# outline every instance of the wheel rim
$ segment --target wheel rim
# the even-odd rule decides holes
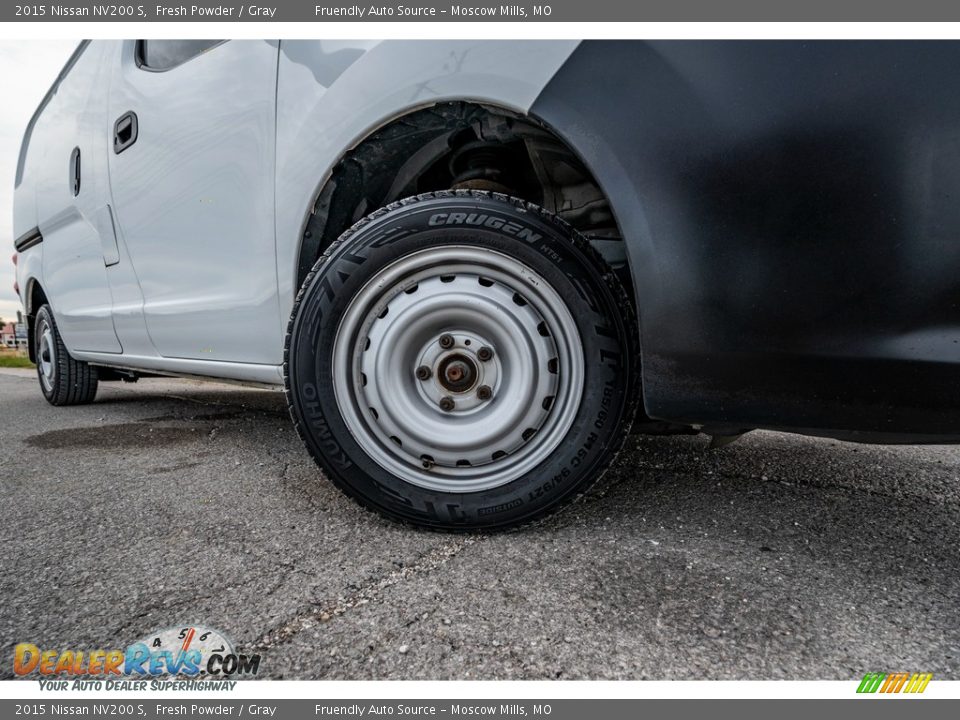
[[[352,435],[377,464],[411,484],[442,492],[479,492],[511,482],[544,461],[558,446],[570,428],[580,406],[584,375],[583,351],[575,321],[560,295],[537,272],[510,256],[469,246],[450,246],[413,253],[385,267],[354,296],[341,321],[333,347],[333,380],[337,404]]]
[[[50,391],[53,387],[56,362],[56,348],[51,327],[44,321],[38,330],[37,351],[37,364],[40,380],[45,390]]]

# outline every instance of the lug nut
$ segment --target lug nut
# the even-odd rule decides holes
[[[480,361],[486,362],[492,359],[494,353],[492,349],[486,346],[482,346],[477,352],[477,356]]]
[[[447,412],[454,410],[455,406],[455,402],[453,398],[449,396],[445,396],[439,400],[439,407],[443,410]]]
[[[439,339],[439,343],[442,349],[447,349],[453,347],[455,341],[452,335],[448,334],[443,334]]]
[[[425,365],[421,365],[416,369],[415,374],[417,378],[422,381],[426,381],[432,376],[432,372],[430,368]]]
[[[477,398],[482,401],[490,400],[492,396],[492,389],[486,385],[481,385],[477,390]]]

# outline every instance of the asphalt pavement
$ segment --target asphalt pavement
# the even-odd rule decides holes
[[[0,678],[12,676],[12,646],[24,641],[51,648],[121,648],[159,628],[198,623],[221,629],[243,652],[260,652],[262,677],[296,679],[859,679],[866,671],[931,671],[939,679],[960,679],[960,453],[955,447],[866,446],[758,431],[721,450],[710,450],[704,437],[633,437],[616,464],[608,490],[533,528],[499,535],[453,536],[399,527],[359,508],[326,481],[296,437],[280,392],[182,380],[102,384],[96,404],[58,409],[45,403],[30,372],[0,370]]]

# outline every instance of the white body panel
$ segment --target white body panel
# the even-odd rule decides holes
[[[104,244],[113,245],[112,228],[109,222],[109,189],[106,168],[107,66],[102,62],[104,46],[93,44],[78,60],[43,113],[34,131],[40,160],[35,181],[37,224],[44,237],[43,286],[51,302],[63,339],[70,349],[119,353],[121,346],[115,333],[111,312],[112,303],[105,264]],[[74,198],[70,180],[70,160],[75,147],[81,148],[81,192]]]
[[[26,150],[23,175],[15,195],[17,236],[28,231],[34,216],[45,241],[23,252],[17,276],[29,311],[31,282],[39,282],[52,305],[69,350],[79,359],[130,368],[274,383],[281,383],[283,337],[294,298],[300,242],[318,191],[341,156],[375,129],[404,114],[438,102],[461,100],[484,102],[524,113],[576,46],[577,42],[229,41],[163,73],[144,70],[136,62],[134,41],[93,41],[40,115]],[[50,124],[77,123],[83,134],[83,189],[77,198],[70,197],[67,170],[70,150]],[[138,114],[138,141],[118,155],[113,152],[113,122],[128,110]],[[82,88],[83,97],[66,94],[65,86]],[[30,255],[44,258],[39,273]]]
[[[111,121],[129,111],[137,113],[139,130],[136,143],[120,154],[110,153],[110,175],[118,222],[143,295],[142,311],[149,334],[158,353],[164,357],[269,364],[282,362],[282,336],[278,318],[275,245],[272,219],[277,42],[237,41],[222,44],[183,64],[162,72],[144,71],[135,62],[135,43],[127,41],[114,61],[109,103]]]

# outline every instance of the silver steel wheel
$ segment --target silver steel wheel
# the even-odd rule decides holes
[[[56,344],[52,329],[48,323],[44,322],[38,329],[37,349],[36,354],[39,377],[45,391],[51,392],[54,386],[54,380],[56,365]]]
[[[584,377],[584,354],[574,319],[560,295],[536,271],[507,255],[470,246],[451,246],[412,253],[382,269],[355,295],[340,323],[333,347],[333,386],[339,410],[353,437],[378,465],[412,484],[442,492],[478,492],[508,483],[540,464],[555,450],[570,429],[581,402]]]

